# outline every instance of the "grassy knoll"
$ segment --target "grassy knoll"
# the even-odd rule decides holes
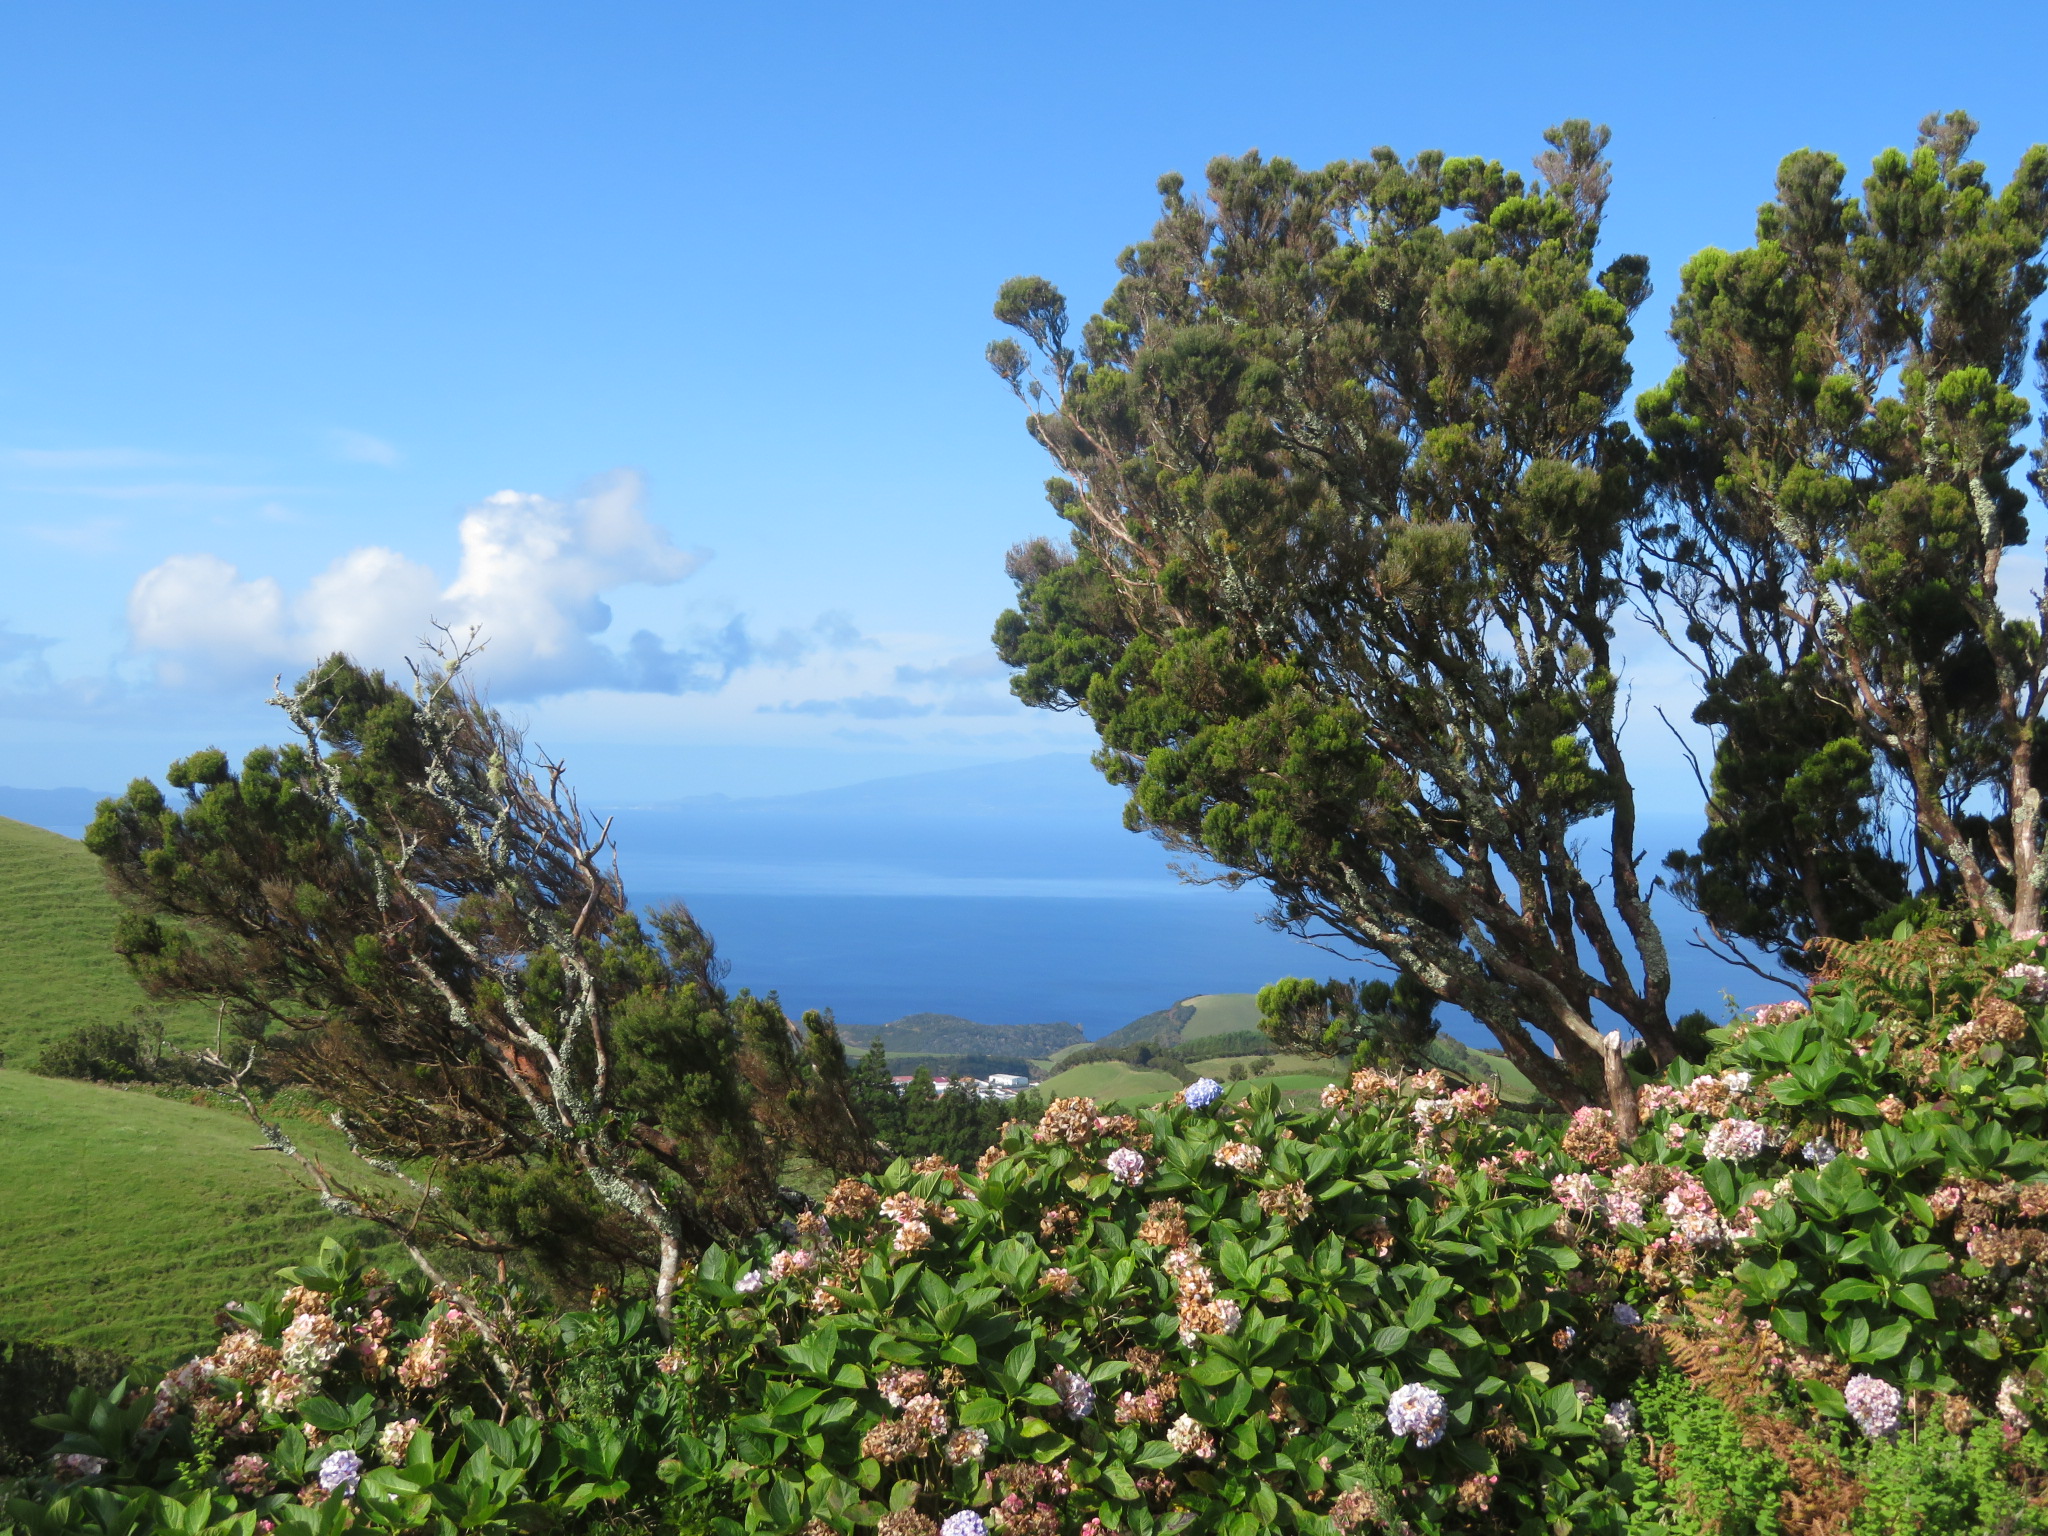
[[[1193,1009],[1193,1016],[1180,1027],[1178,1042],[1185,1045],[1210,1037],[1244,1031],[1258,1031],[1260,1020],[1255,993],[1233,993],[1201,995],[1185,999],[1185,1005]]]
[[[0,1070],[0,1336],[108,1348],[161,1364],[209,1338],[209,1320],[221,1302],[273,1289],[275,1268],[310,1256],[324,1232],[353,1238],[367,1249],[382,1240],[376,1229],[325,1215],[279,1155],[253,1151],[257,1137],[242,1115],[162,1097]],[[292,1121],[291,1132],[311,1149],[332,1152],[324,1127]],[[394,1265],[404,1257],[395,1247],[382,1261]]]
[[[22,823],[0,818],[0,1053],[15,1067],[31,1065],[42,1046],[84,1024],[126,1023],[147,1000],[111,946],[119,909],[103,883],[97,862],[80,842]],[[202,1009],[188,1008],[166,1016],[169,1034],[185,1042],[199,1038],[209,1027]]]
[[[1120,1062],[1093,1062],[1069,1069],[1038,1085],[1036,1091],[1047,1100],[1060,1097],[1087,1096],[1103,1104],[1136,1100],[1157,1101],[1181,1088],[1179,1079],[1167,1073],[1136,1068]]]

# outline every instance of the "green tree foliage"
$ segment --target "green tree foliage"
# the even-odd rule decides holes
[[[751,1230],[775,1211],[779,1147],[797,1147],[832,1168],[869,1166],[868,1136],[848,1098],[842,1050],[828,1020],[811,1017],[803,1041],[772,999],[727,993],[710,938],[680,904],[636,918],[604,857],[609,831],[587,823],[555,764],[529,756],[517,735],[463,685],[459,655],[405,691],[337,656],[278,698],[301,739],[250,753],[237,774],[218,750],[180,760],[167,775],[184,800],[173,805],[146,779],[100,807],[86,840],[131,908],[119,943],[153,996],[207,999],[241,1022],[245,1036],[281,1034],[274,1057],[336,1107],[337,1120],[378,1168],[415,1187],[397,1202],[307,1162],[326,1194],[407,1234],[486,1252],[525,1250],[577,1284],[624,1264],[655,1266],[664,1306],[683,1258],[721,1235]]]
[[[1438,1035],[1434,998],[1407,975],[1390,984],[1386,981],[1348,982],[1333,979],[1320,983],[1304,978],[1285,978],[1262,989],[1257,997],[1263,1028],[1277,1043],[1317,1054],[1347,1056],[1356,1068],[1383,1067],[1414,1069],[1428,1064],[1428,1048]]]
[[[2048,280],[2039,257],[2048,223],[2048,147],[2030,148],[2002,190],[1968,153],[1977,125],[1959,112],[1925,119],[1915,149],[1880,154],[1858,197],[1843,195],[1843,162],[1807,149],[1785,158],[1749,250],[1704,250],[1686,265],[1672,325],[1682,364],[1637,404],[1670,520],[1646,530],[1645,581],[1672,640],[1697,662],[1706,689],[1696,717],[1717,731],[1708,834],[1696,853],[1675,858],[1684,894],[1719,928],[1794,958],[1812,936],[1854,936],[1900,903],[1909,886],[1966,900],[1983,921],[2025,932],[2040,927],[2044,865],[2036,747],[2048,676],[2037,597],[2018,618],[1999,599],[2003,553],[2027,538],[2023,489],[2013,478],[2030,412],[2018,394],[2031,337],[2029,311]],[[1912,812],[1907,848],[1893,849],[1878,806],[1891,789]]]
[[[1047,494],[1073,529],[1071,553],[1041,539],[1011,551],[1019,607],[999,620],[995,639],[1027,703],[1085,710],[1101,735],[1106,775],[1131,789],[1128,821],[1268,885],[1287,925],[1333,933],[1482,1020],[1529,1079],[1567,1105],[1626,1093],[1591,1011],[1602,1003],[1669,1061],[1669,962],[1637,870],[1635,792],[1621,759],[1612,618],[1625,597],[1625,535],[1642,514],[1639,454],[1614,412],[1629,386],[1630,318],[1649,292],[1644,259],[1624,256],[1595,273],[1594,252],[1609,181],[1605,131],[1576,120],[1550,132],[1534,185],[1492,161],[1392,154],[1310,170],[1255,155],[1212,162],[1206,203],[1165,177],[1163,214],[1150,240],[1123,252],[1115,291],[1072,348],[1064,298],[1039,277],[1006,283],[995,311],[1037,349],[1038,373],[1017,341],[994,342],[989,361],[1036,408],[1028,426],[1061,468]]]

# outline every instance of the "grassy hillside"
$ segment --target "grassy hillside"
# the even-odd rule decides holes
[[[239,1113],[10,1070],[0,1072],[0,1315],[0,1336],[96,1346],[164,1363],[208,1337],[210,1319],[219,1304],[270,1288],[277,1267],[311,1256],[324,1232],[354,1239],[367,1249],[388,1241],[365,1223],[341,1221],[324,1213],[278,1154],[255,1151],[257,1135]],[[332,1155],[334,1138],[322,1126],[290,1122],[294,1139]],[[403,1262],[395,1247],[384,1263]]]
[[[1260,1025],[1255,993],[1234,993],[1199,995],[1182,1000],[1171,1007],[1145,1015],[1089,1044],[1096,1047],[1117,1047],[1145,1042],[1169,1046],[1240,1031],[1256,1031]]]
[[[1169,1008],[1149,1013],[1091,1043],[1096,1046],[1114,1048],[1146,1042],[1162,1045],[1172,1045],[1178,1042],[1182,1025],[1193,1016],[1193,1009],[1184,1001]]]
[[[119,910],[103,883],[97,862],[79,842],[21,823],[0,818],[0,1052],[13,1067],[30,1066],[43,1045],[86,1023],[126,1023],[147,1000],[110,946]],[[196,1040],[208,1027],[201,1010],[187,1008],[169,1017],[173,1037]]]
[[[1052,1098],[1086,1096],[1105,1104],[1132,1100],[1155,1101],[1179,1090],[1181,1081],[1168,1073],[1135,1068],[1121,1062],[1093,1062],[1061,1072],[1037,1087],[1036,1091],[1049,1102]]]
[[[1259,1029],[1260,1018],[1255,994],[1248,993],[1202,995],[1186,999],[1183,1005],[1192,1010],[1192,1016],[1181,1025],[1178,1040],[1184,1045],[1215,1036],[1242,1031],[1255,1031]]]

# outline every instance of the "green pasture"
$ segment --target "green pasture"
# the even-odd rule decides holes
[[[280,1154],[256,1150],[261,1138],[242,1113],[157,1096],[144,1089],[125,1090],[0,1070],[0,1327],[0,1336],[111,1349],[163,1365],[210,1338],[212,1316],[221,1303],[273,1290],[277,1267],[305,1259],[325,1234],[354,1238],[365,1250],[389,1241],[375,1228],[326,1215]],[[322,1125],[292,1120],[287,1129],[307,1150],[335,1155],[339,1139]],[[394,1247],[382,1262],[400,1263],[403,1251]]]
[[[1261,1022],[1255,993],[1229,993],[1193,996],[1183,1001],[1194,1010],[1193,1016],[1180,1029],[1178,1043],[1184,1046],[1211,1037],[1242,1031],[1257,1031]]]
[[[1036,1087],[1036,1091],[1049,1102],[1052,1098],[1086,1096],[1104,1104],[1137,1101],[1158,1101],[1180,1090],[1181,1081],[1169,1073],[1136,1068],[1120,1062],[1092,1062],[1061,1072]]]
[[[111,945],[120,910],[105,886],[96,860],[79,841],[0,817],[0,1054],[11,1067],[30,1066],[44,1045],[83,1025],[128,1023],[148,1001]],[[203,1010],[190,1007],[165,1014],[168,1036],[182,1043],[199,1039],[210,1027]]]

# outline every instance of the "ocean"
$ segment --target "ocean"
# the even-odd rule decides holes
[[[1267,902],[1257,890],[1182,883],[1162,845],[1121,828],[1121,794],[1102,782],[1083,756],[1065,754],[892,778],[804,794],[608,806],[629,895],[639,905],[681,898],[702,918],[730,967],[729,984],[777,994],[791,1012],[827,1007],[845,1024],[881,1024],[914,1012],[944,1012],[991,1024],[1072,1021],[1094,1038],[1192,994],[1253,991],[1282,976],[1349,977],[1373,973],[1362,956],[1333,954],[1261,924]],[[1667,898],[1659,906],[1678,979],[1673,1013],[1700,1007],[1713,1016],[1787,995],[1787,991],[1687,946],[1695,922]],[[85,791],[0,791],[0,814],[79,836],[94,797]],[[1693,818],[1645,819],[1653,869],[1665,848],[1691,841]],[[1488,1039],[1470,1019],[1446,1009],[1445,1028],[1475,1044]]]

